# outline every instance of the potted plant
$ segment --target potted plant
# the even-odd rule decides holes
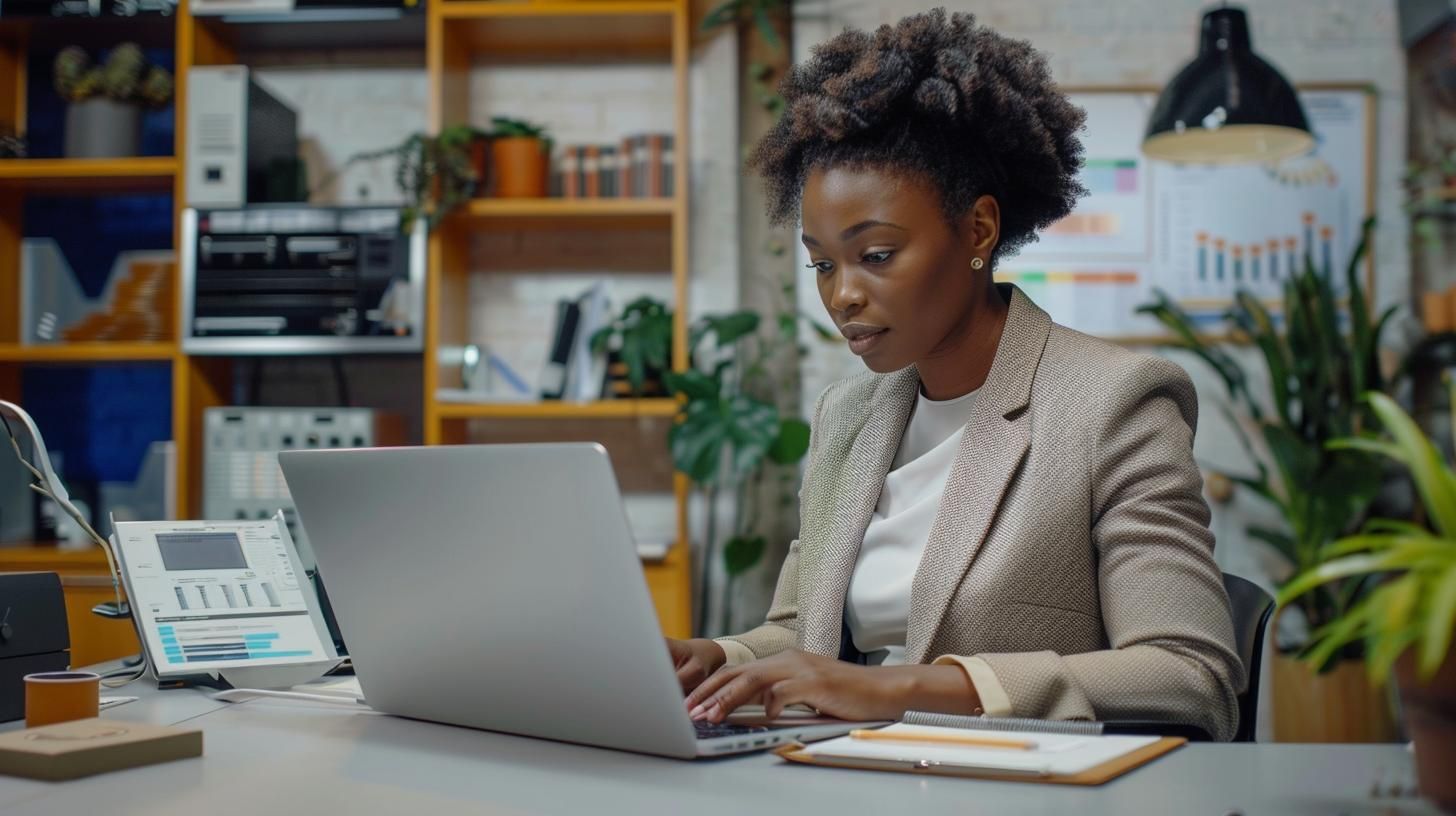
[[[621,315],[593,335],[591,345],[594,353],[611,353],[624,367],[627,380],[634,398],[666,395],[664,376],[670,367],[670,356],[673,321],[672,313],[664,303],[650,297],[642,297],[626,305]]]
[[[438,135],[415,132],[396,145],[352,155],[335,171],[314,187],[315,191],[328,187],[347,170],[358,163],[393,158],[396,162],[396,183],[406,202],[401,211],[401,230],[409,233],[418,219],[424,219],[427,227],[432,229],[447,215],[474,195],[482,180],[476,165],[477,147],[488,135],[468,124],[444,128]]]
[[[490,140],[492,195],[502,198],[543,198],[547,192],[547,180],[551,141],[546,137],[544,127],[521,120],[500,116],[492,118]]]
[[[1450,649],[1456,622],[1456,476],[1447,460],[1412,420],[1391,398],[1378,392],[1369,394],[1369,404],[1390,438],[1359,437],[1331,441],[1331,450],[1359,451],[1386,457],[1410,470],[1429,526],[1388,519],[1370,520],[1358,534],[1343,538],[1323,549],[1317,562],[1286,585],[1277,599],[1281,605],[1297,602],[1333,584],[1361,581],[1372,586],[1362,599],[1326,622],[1312,637],[1303,657],[1321,668],[1352,644],[1362,644],[1367,658],[1366,669],[1371,682],[1382,683],[1395,676],[1408,732],[1414,742],[1418,782],[1423,793],[1448,812],[1456,812],[1456,703],[1456,662]],[[1456,408],[1456,389],[1450,389],[1451,405]]]
[[[1233,339],[1253,345],[1262,357],[1267,381],[1259,388],[1234,355],[1198,333],[1189,317],[1163,293],[1137,311],[1153,315],[1176,335],[1175,346],[1195,353],[1217,373],[1234,408],[1226,409],[1253,464],[1254,473],[1228,475],[1234,483],[1272,505],[1283,523],[1276,528],[1252,525],[1247,535],[1268,545],[1284,567],[1272,577],[1279,585],[1317,565],[1330,542],[1359,528],[1382,487],[1380,459],[1364,448],[1327,446],[1328,441],[1358,434],[1373,421],[1363,394],[1388,387],[1378,359],[1381,337],[1393,308],[1372,322],[1359,272],[1373,223],[1366,221],[1359,244],[1343,274],[1349,301],[1349,332],[1342,329],[1339,314],[1343,298],[1328,275],[1317,272],[1307,257],[1304,269],[1285,281],[1283,317],[1278,322],[1258,299],[1242,291],[1224,317]],[[1276,637],[1277,650],[1272,666],[1276,739],[1283,741],[1379,741],[1394,737],[1387,701],[1366,680],[1358,665],[1359,643],[1348,643],[1317,675],[1293,656],[1303,644],[1282,642]],[[1297,624],[1301,617],[1309,630],[1319,630],[1361,601],[1362,582],[1333,581],[1305,593],[1286,609],[1284,624]],[[1322,710],[1340,712],[1343,718],[1321,715]]]
[[[64,153],[69,158],[106,158],[138,155],[142,106],[161,107],[171,100],[175,88],[172,74],[161,66],[148,63],[141,48],[133,43],[124,43],[111,50],[104,63],[96,65],[84,49],[73,45],[60,51],[54,60],[54,85],[61,97],[69,103],[66,116]]]

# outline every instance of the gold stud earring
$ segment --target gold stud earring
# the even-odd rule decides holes
[[[971,261],[971,268],[978,271],[982,269],[985,263],[983,259],[979,257],[974,257]]]

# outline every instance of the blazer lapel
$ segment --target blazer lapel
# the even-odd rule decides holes
[[[923,662],[953,596],[982,546],[1006,490],[1029,449],[1031,430],[1029,403],[1032,382],[1051,328],[1050,318],[1013,286],[1002,286],[1010,295],[1009,313],[988,378],[978,396],[949,477],[924,552],[912,584],[905,659],[908,664]]]
[[[834,474],[828,495],[834,509],[821,529],[803,529],[800,535],[800,646],[806,651],[833,657],[840,653],[845,597],[866,529],[877,503],[918,392],[919,376],[913,365],[885,376],[867,404],[864,423],[852,439],[842,467]]]

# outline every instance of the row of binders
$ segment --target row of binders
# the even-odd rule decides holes
[[[563,148],[556,183],[560,196],[567,198],[652,198],[671,197],[674,193],[674,139],[671,133],[647,133],[626,136],[619,145],[568,145]]]

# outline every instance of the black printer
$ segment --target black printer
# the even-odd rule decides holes
[[[32,673],[67,670],[70,661],[67,616],[59,575],[52,572],[0,573],[0,723],[21,719],[24,715],[24,676]]]

